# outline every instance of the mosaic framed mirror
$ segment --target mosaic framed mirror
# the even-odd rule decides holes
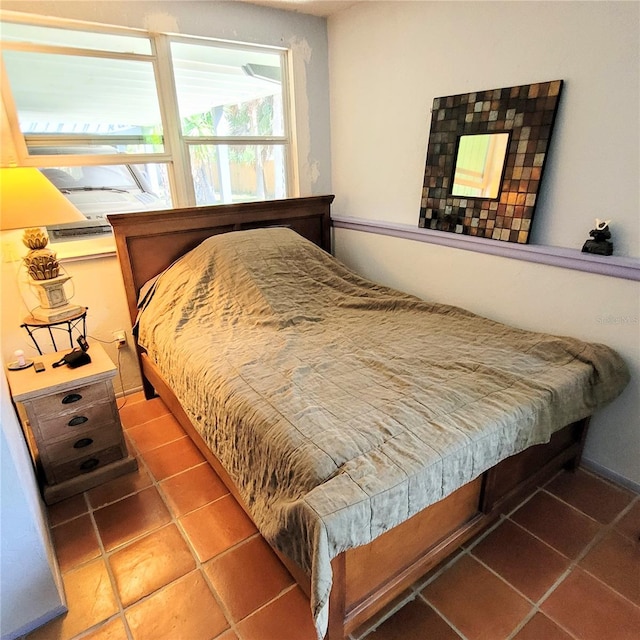
[[[563,84],[562,80],[545,82],[436,98],[433,104],[420,211],[419,227],[518,243],[527,243],[541,183]]]

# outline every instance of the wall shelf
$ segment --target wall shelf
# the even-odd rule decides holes
[[[333,227],[395,237],[520,260],[631,280],[640,281],[640,259],[614,256],[601,256],[583,253],[579,250],[538,245],[519,244],[425,229],[406,225],[349,217],[335,216],[331,218]]]

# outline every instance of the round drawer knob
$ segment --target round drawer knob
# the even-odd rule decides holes
[[[84,416],[75,416],[75,417],[71,419],[68,423],[69,428],[70,427],[74,427],[85,423],[88,421],[88,417]]]
[[[77,449],[84,448],[91,445],[93,443],[93,439],[91,438],[83,438],[76,441],[73,445],[73,447]]]
[[[62,398],[62,404],[69,404],[74,403],[82,399],[82,395],[81,395],[77,393],[71,393]]]
[[[83,471],[89,471],[95,468],[99,464],[99,460],[95,458],[91,458],[87,460],[86,460],[80,464],[80,469]]]

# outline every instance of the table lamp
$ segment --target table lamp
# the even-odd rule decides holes
[[[41,305],[31,312],[34,318],[46,322],[54,322],[63,320],[81,312],[83,307],[69,304],[63,285],[71,278],[67,275],[60,275],[60,268],[54,252],[46,247],[48,239],[44,226],[86,220],[85,216],[61,194],[59,190],[35,167],[1,167],[0,172],[0,230],[4,231],[20,229],[25,229],[23,242],[30,250],[23,259],[30,278],[30,284],[36,289]]]

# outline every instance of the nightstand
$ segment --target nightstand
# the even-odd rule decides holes
[[[32,454],[42,477],[44,501],[51,504],[100,484],[137,468],[137,461],[129,455],[122,431],[112,380],[118,370],[100,345],[92,342],[88,351],[92,362],[72,370],[69,366],[52,367],[66,352],[58,352],[40,356],[35,360],[44,362],[45,370],[37,374],[33,366],[26,369],[6,372],[13,400],[23,409],[20,413]]]

